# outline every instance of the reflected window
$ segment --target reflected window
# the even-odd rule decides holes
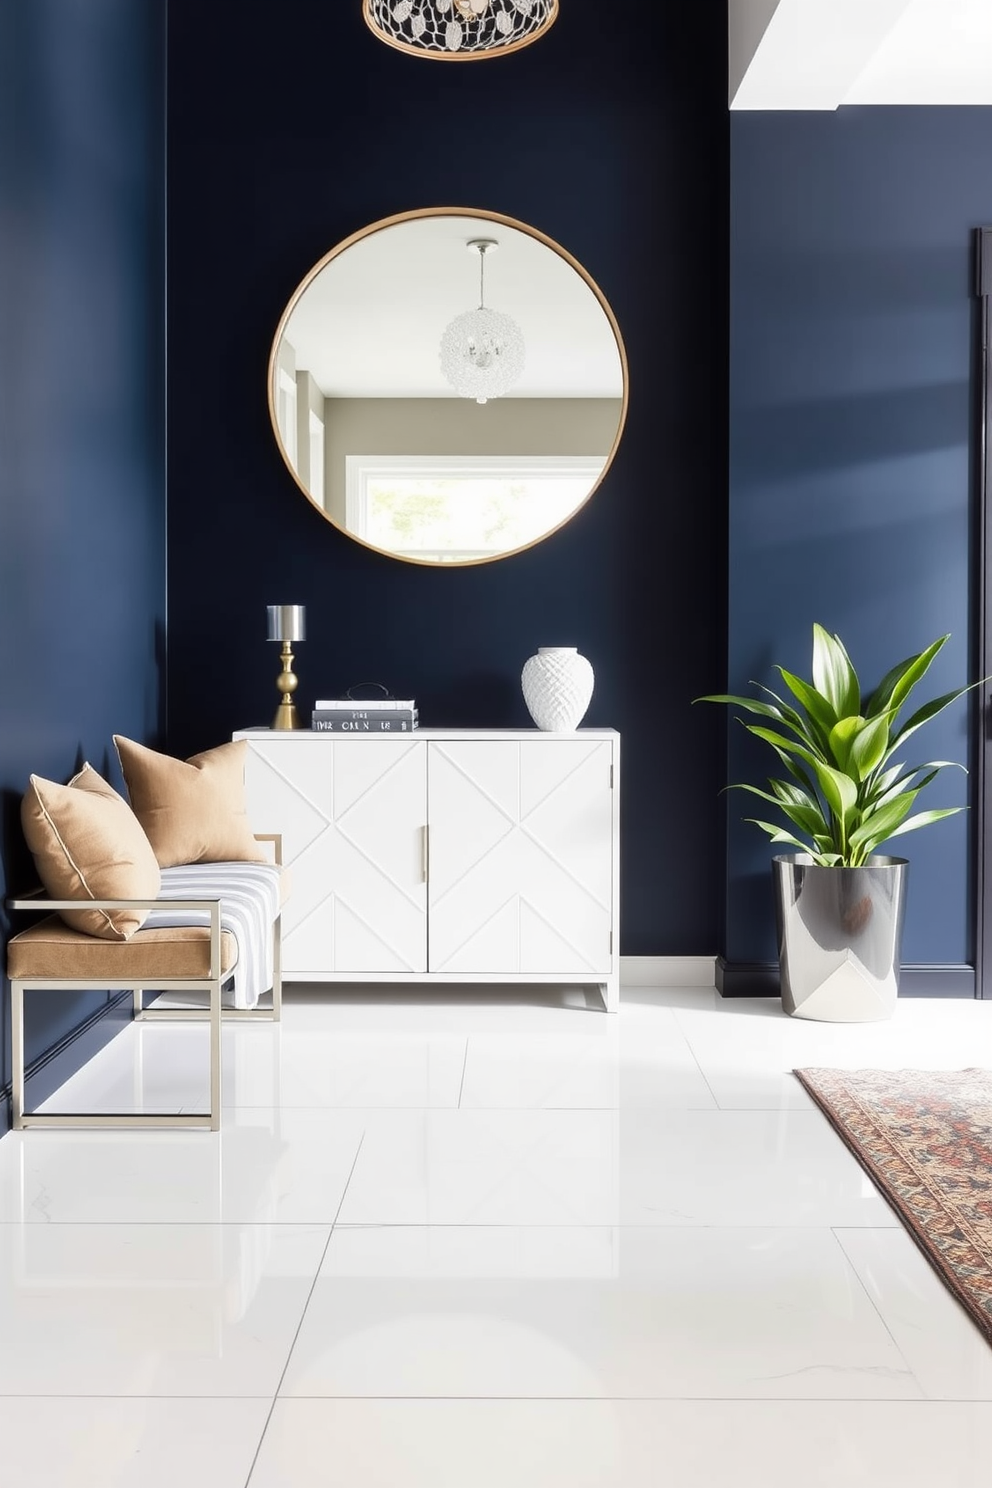
[[[440,563],[485,559],[532,544],[569,519],[601,476],[605,461],[597,457],[527,457],[357,456],[346,457],[347,530],[374,546],[399,556]]]
[[[318,504],[322,504],[324,499],[324,467],[325,455],[324,424],[317,414],[311,409],[309,413],[309,487],[312,497]]]
[[[295,379],[284,368],[280,368],[278,373],[277,400],[277,419],[280,436],[289,459],[295,470],[297,463],[297,388]]]

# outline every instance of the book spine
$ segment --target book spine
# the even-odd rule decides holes
[[[419,722],[414,714],[405,713],[401,716],[393,714],[383,716],[374,716],[354,719],[322,716],[312,717],[312,730],[317,731],[324,731],[348,733],[374,734],[386,732],[411,732],[417,728]]]
[[[414,710],[417,705],[415,700],[367,700],[339,699],[335,700],[318,700],[314,705],[314,712],[340,712],[344,713],[359,712],[363,713],[383,711],[405,711]]]
[[[327,710],[314,708],[311,715],[313,721],[341,722],[363,722],[367,720],[380,721],[401,721],[412,722],[417,720],[418,709],[391,710],[387,712],[379,710],[369,711],[359,708],[344,710]]]
[[[312,712],[312,718],[333,721],[362,721],[368,719],[404,719],[408,721],[416,717],[417,709],[369,710],[362,707],[331,709],[323,709],[315,707]]]

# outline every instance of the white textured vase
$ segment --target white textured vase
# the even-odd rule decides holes
[[[521,680],[524,700],[537,727],[546,731],[566,732],[576,729],[587,709],[593,693],[594,675],[590,662],[573,647],[540,647],[536,655],[530,657],[523,666]]]

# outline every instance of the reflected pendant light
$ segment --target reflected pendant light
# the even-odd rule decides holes
[[[363,12],[366,23],[381,40],[403,51],[440,60],[474,60],[514,51],[534,41],[549,29],[557,17],[559,0],[363,0]]]
[[[484,303],[484,266],[486,254],[499,248],[494,239],[470,239],[466,245],[470,251],[478,253],[480,261],[480,307],[459,315],[444,330],[440,346],[440,365],[446,378],[460,396],[473,399],[480,404],[505,394],[522,373],[525,359],[524,341],[520,329],[508,315],[487,308]]]

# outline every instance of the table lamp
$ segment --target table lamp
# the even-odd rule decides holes
[[[281,671],[276,680],[276,685],[282,697],[272,724],[273,730],[287,730],[300,728],[298,711],[291,699],[298,685],[298,680],[292,669],[293,660],[292,643],[305,640],[305,605],[267,605],[267,640],[281,642]]]

